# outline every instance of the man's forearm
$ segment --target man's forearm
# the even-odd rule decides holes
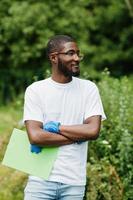
[[[97,138],[99,134],[101,121],[101,117],[99,116],[88,117],[84,122],[84,124],[78,125],[60,125],[59,128],[59,133],[52,133],[45,130],[44,132],[43,127],[43,126],[42,122],[32,120],[28,120],[25,122],[28,135],[31,144],[33,144],[41,146],[63,146],[61,145],[71,144],[78,141],[86,140],[90,140],[95,139]]]
[[[31,130],[27,129],[28,135],[29,135],[29,139],[31,143],[31,144],[35,144],[39,146],[60,146],[70,144],[74,143],[71,140],[66,137],[59,134],[55,134],[45,131],[44,131],[41,129],[35,130]]]
[[[98,121],[96,118],[96,120],[90,123],[78,125],[66,125],[66,126],[64,125],[60,126],[60,134],[66,137],[67,137],[73,141],[91,140],[93,140],[97,138],[99,134],[100,130],[100,122],[99,118]]]

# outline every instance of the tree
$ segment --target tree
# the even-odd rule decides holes
[[[99,74],[93,74],[94,70],[102,71],[107,66],[113,75],[118,76],[132,71],[133,59],[132,61],[133,48],[131,42],[133,39],[133,32],[131,8],[132,8],[131,1],[125,1],[121,0],[117,1],[113,0],[109,1],[105,0],[100,1],[96,0],[91,1],[83,0],[74,1],[66,0],[63,1],[59,0],[55,1],[31,0],[21,0],[23,1],[15,0],[1,0],[0,3],[0,72],[0,81],[1,101],[9,100],[12,99],[15,95],[24,90],[25,87],[35,80],[43,78],[46,76],[46,72],[49,66],[45,54],[45,50],[48,39],[55,34],[67,34],[72,36],[78,42],[82,52],[85,54],[85,61],[80,65],[82,66],[81,71],[85,71],[90,74],[90,78],[95,78],[99,76]]]
[[[132,72],[133,58],[132,60],[133,48],[131,42],[133,39],[133,25],[132,27],[133,18],[132,18],[126,3],[122,0],[117,1],[113,0],[109,1],[103,0],[105,1],[90,1],[87,8],[90,13],[89,22],[90,20],[90,26],[88,31],[90,36],[89,38],[90,48],[89,46],[88,62],[90,59],[90,65],[95,67],[96,69],[100,70],[106,67],[108,67],[113,74],[117,76],[125,74]]]

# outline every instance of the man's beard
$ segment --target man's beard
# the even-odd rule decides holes
[[[61,73],[66,77],[70,77],[71,78],[73,76],[78,77],[80,75],[80,71],[73,72],[73,71],[68,69],[66,65],[67,64],[64,64],[59,58],[58,61],[58,68]]]

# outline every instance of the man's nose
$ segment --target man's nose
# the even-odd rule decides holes
[[[76,53],[73,55],[74,60],[76,61],[80,61],[79,55]]]

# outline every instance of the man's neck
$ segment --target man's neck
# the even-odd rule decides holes
[[[72,77],[66,77],[63,75],[56,75],[52,74],[51,78],[56,82],[61,83],[67,83],[71,81],[72,81]]]

